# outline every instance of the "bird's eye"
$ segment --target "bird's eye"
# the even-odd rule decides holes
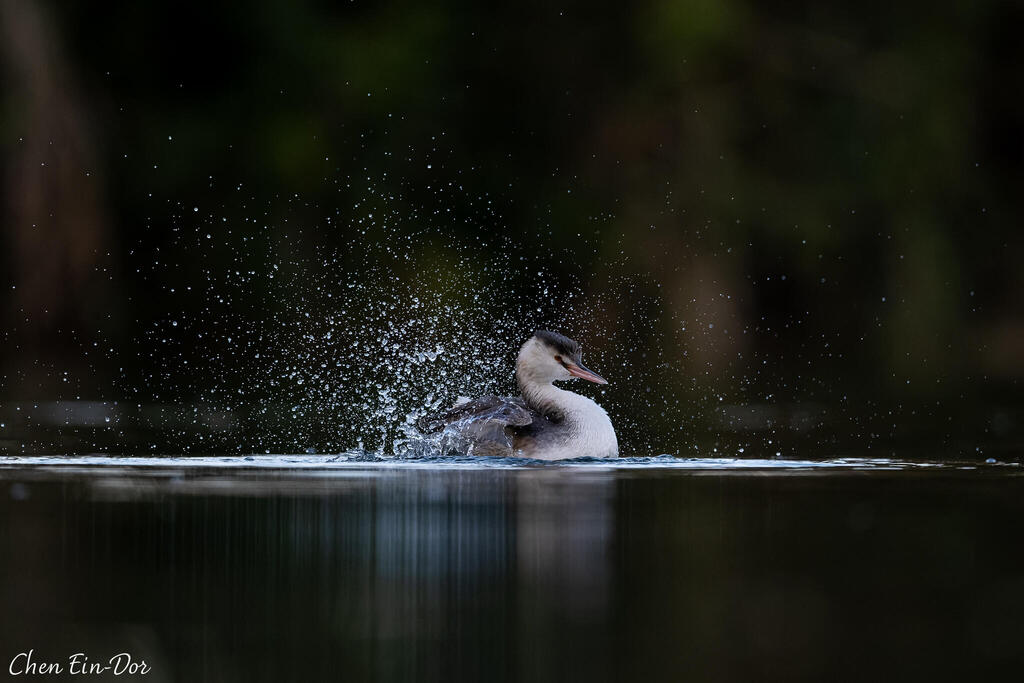
[[[562,360],[561,356],[556,354],[554,357],[557,362],[561,363],[562,361]]]

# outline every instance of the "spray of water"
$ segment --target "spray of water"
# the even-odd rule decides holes
[[[366,181],[362,199],[351,206],[323,210],[294,197],[279,200],[287,209],[250,198],[230,211],[178,205],[174,213],[175,239],[160,259],[149,258],[150,277],[159,280],[169,269],[188,268],[194,274],[181,311],[155,320],[142,343],[153,360],[142,383],[157,401],[199,400],[229,418],[232,429],[196,443],[179,443],[182,449],[288,452],[336,452],[353,449],[403,457],[435,452],[437,445],[415,432],[416,417],[451,405],[461,396],[514,393],[514,358],[520,344],[537,328],[559,329],[582,341],[592,365],[614,380],[608,389],[587,388],[609,410],[627,443],[633,422],[625,405],[666,410],[673,403],[651,389],[629,349],[610,347],[611,327],[619,322],[608,312],[622,308],[623,293],[636,292],[637,282],[610,273],[600,282],[578,260],[593,248],[582,235],[574,245],[555,245],[543,229],[517,235],[502,219],[491,198],[466,196],[458,187],[443,188],[434,206],[413,206],[398,192]],[[464,207],[457,220],[469,221],[474,240],[455,240],[445,203]],[[658,314],[658,298],[635,295],[652,318]],[[288,224],[284,239],[267,225],[270,216]],[[652,319],[643,334],[658,335]],[[634,324],[646,314],[632,311],[630,322]]]

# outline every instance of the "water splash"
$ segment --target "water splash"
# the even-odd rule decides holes
[[[169,269],[191,260],[197,267],[197,280],[186,296],[191,312],[175,311],[155,322],[142,342],[153,361],[142,380],[128,379],[124,387],[143,401],[199,401],[235,416],[233,433],[194,435],[185,430],[169,435],[173,450],[298,451],[337,452],[351,447],[416,458],[452,448],[421,437],[413,426],[417,416],[451,405],[459,395],[514,394],[513,363],[518,346],[538,327],[563,330],[598,352],[594,367],[613,367],[614,387],[590,392],[613,413],[620,434],[638,433],[631,411],[614,412],[615,403],[679,409],[679,400],[669,388],[653,394],[638,362],[613,365],[607,341],[623,291],[637,284],[614,275],[596,282],[583,266],[555,277],[549,269],[551,262],[572,263],[586,239],[570,247],[554,244],[541,232],[516,239],[490,197],[470,197],[454,186],[438,192],[436,206],[413,205],[389,185],[367,183],[364,197],[343,210],[311,207],[296,196],[286,200],[285,221],[295,224],[295,239],[276,242],[258,214],[229,222],[215,211],[182,211],[176,218],[175,257],[156,262]],[[453,243],[447,228],[452,205],[462,207],[459,219],[484,227],[472,243]],[[659,301],[640,296],[641,309],[655,311]],[[330,246],[340,224],[347,240],[341,246]],[[226,251],[234,267],[221,268]],[[634,437],[634,446],[651,446]],[[645,319],[641,311],[630,322]]]

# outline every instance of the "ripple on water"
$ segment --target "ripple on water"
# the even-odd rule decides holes
[[[248,469],[292,470],[296,472],[362,469],[520,469],[551,468],[599,470],[633,470],[638,469],[688,471],[802,471],[835,470],[881,471],[935,469],[963,470],[1020,467],[1020,463],[931,461],[907,459],[848,457],[817,459],[782,459],[711,457],[677,457],[666,454],[648,457],[626,457],[614,459],[579,458],[570,460],[546,461],[522,458],[494,458],[457,455],[444,455],[409,458],[382,455],[372,452],[353,451],[332,455],[267,454],[240,456],[119,456],[97,455],[69,456],[0,456],[0,470],[33,467],[58,468],[101,468],[110,467],[243,470]]]

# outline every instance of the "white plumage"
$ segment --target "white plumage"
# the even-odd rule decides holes
[[[516,364],[516,378],[522,397],[506,398],[491,395],[457,405],[450,411],[437,417],[420,421],[420,428],[430,433],[444,429],[449,436],[461,440],[460,444],[469,454],[524,457],[548,460],[555,460],[584,457],[613,458],[618,456],[617,437],[607,413],[593,400],[555,386],[553,382],[579,378],[605,385],[605,380],[582,365],[580,345],[558,333],[538,330],[520,349]]]

